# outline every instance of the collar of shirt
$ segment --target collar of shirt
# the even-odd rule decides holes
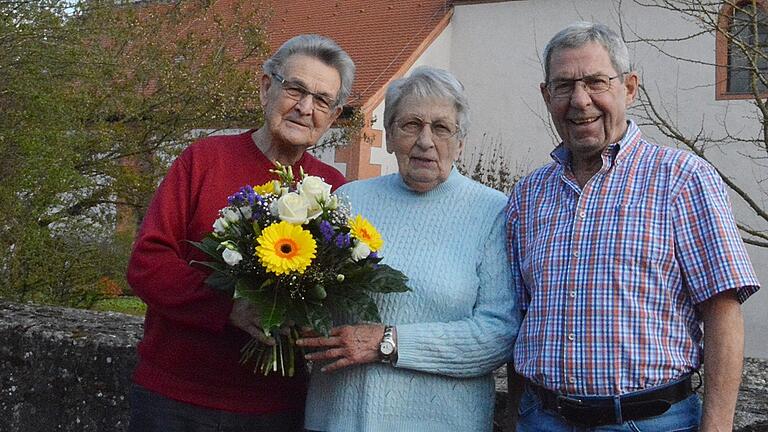
[[[633,120],[627,120],[628,127],[621,139],[617,142],[608,145],[602,154],[603,166],[609,170],[612,166],[617,165],[629,155],[641,136],[639,128]],[[561,142],[550,154],[551,158],[564,169],[570,170],[571,156],[570,150]]]

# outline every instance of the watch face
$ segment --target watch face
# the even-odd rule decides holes
[[[394,344],[390,342],[386,341],[380,344],[380,352],[384,355],[389,355],[393,353],[394,349]]]

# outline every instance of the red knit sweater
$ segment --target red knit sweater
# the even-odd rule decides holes
[[[175,161],[156,193],[141,226],[127,270],[127,278],[134,292],[148,304],[144,337],[138,346],[139,362],[134,374],[134,382],[169,398],[209,408],[242,413],[272,413],[303,408],[306,390],[306,373],[300,372],[292,378],[254,374],[253,368],[239,364],[240,350],[250,337],[246,333],[227,323],[233,300],[204,284],[207,273],[188,264],[192,259],[205,260],[204,256],[184,240],[200,241],[211,230],[219,209],[227,205],[227,197],[246,185],[260,185],[276,177],[268,171],[274,166],[254,144],[250,131],[240,135],[209,137],[194,143]],[[307,173],[324,178],[334,189],[345,182],[343,174],[305,153],[293,169],[297,174],[301,165]]]

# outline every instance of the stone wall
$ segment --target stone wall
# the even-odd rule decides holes
[[[116,313],[104,313],[64,308],[46,307],[0,302],[0,397],[0,432],[82,431],[123,431],[127,422],[129,405],[126,397],[130,384],[130,374],[135,364],[135,347],[143,332],[143,319]]]
[[[142,334],[142,319],[118,313],[105,313],[63,308],[0,302],[0,432],[91,431],[124,432],[128,417],[127,392],[130,386],[130,374],[135,364],[135,347]],[[768,360],[746,359],[743,381],[737,409],[735,430],[742,432],[768,432]],[[506,378],[503,368],[497,371],[498,402],[497,407],[497,432],[507,430],[503,426],[506,395]]]

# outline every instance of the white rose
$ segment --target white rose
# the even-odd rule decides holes
[[[320,177],[312,176],[306,176],[297,187],[299,194],[305,197],[310,203],[326,202],[330,199],[331,191],[331,186],[323,181]]]
[[[316,204],[314,206],[312,205],[311,204],[308,208],[307,220],[312,220],[318,217],[323,214],[323,208]]]
[[[230,207],[226,207],[220,211],[221,216],[230,224],[234,223],[240,220],[240,212],[236,209]]]
[[[277,208],[278,216],[281,220],[296,224],[305,224],[308,220],[308,216],[309,204],[305,198],[294,192],[290,192],[281,196],[277,201]]]
[[[363,243],[364,242],[357,241],[351,252],[352,252],[352,261],[358,261],[367,258],[370,254],[371,251],[367,244]]]
[[[316,218],[322,214],[323,210],[323,206],[321,204],[325,205],[331,200],[331,186],[323,181],[321,178],[314,176],[306,176],[298,186],[298,193],[302,196],[310,203],[308,218],[311,220]]]
[[[217,234],[225,234],[227,227],[228,229],[229,223],[222,217],[221,217],[217,219],[216,220],[213,225],[214,232]]]
[[[222,252],[222,257],[227,264],[231,266],[237,265],[243,258],[241,254],[236,250],[234,250],[227,248]]]
[[[339,201],[337,196],[335,195],[331,195],[329,199],[325,204],[325,208],[329,210],[335,210],[337,209],[339,205]]]

